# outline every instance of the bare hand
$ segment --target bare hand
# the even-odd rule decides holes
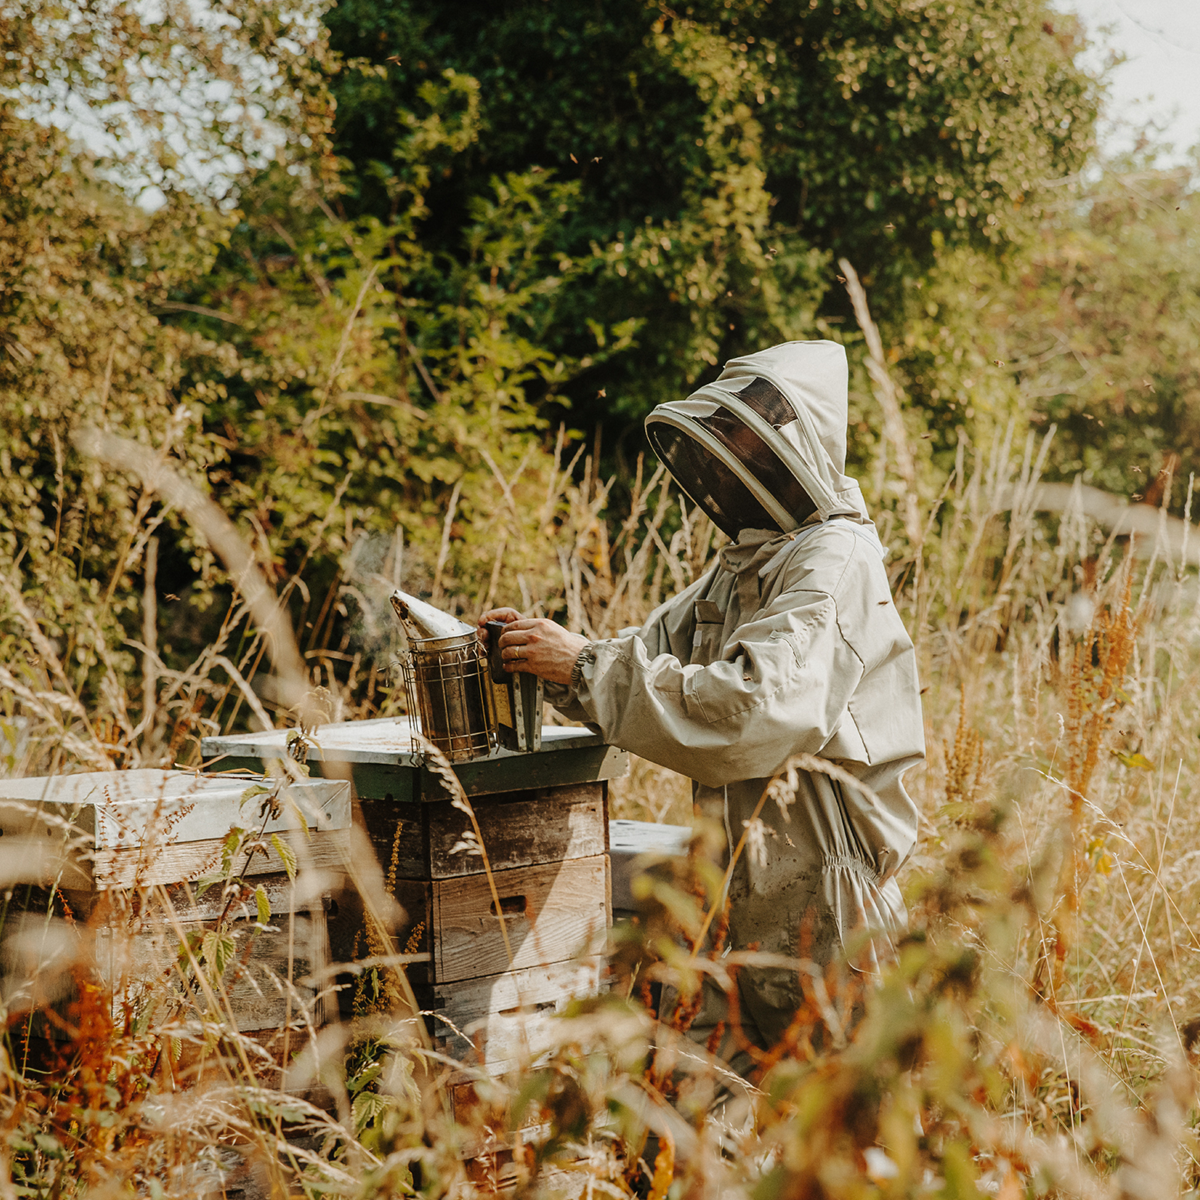
[[[521,617],[514,608],[500,608],[485,613],[478,619],[485,642],[487,635],[483,627],[488,621],[502,621],[506,627],[500,638],[503,663],[506,671],[531,673],[549,682],[569,684],[575,662],[583,648],[589,644],[587,639],[566,630],[551,620]]]

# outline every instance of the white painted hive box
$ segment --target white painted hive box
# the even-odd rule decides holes
[[[335,780],[307,779],[293,782],[153,769],[0,781],[0,833],[6,857],[11,863],[19,853],[26,881],[73,890],[146,887],[188,881],[220,873],[227,836],[236,827],[261,840],[262,849],[251,857],[245,874],[262,875],[285,871],[286,864],[274,841],[289,847],[302,867],[340,869],[345,865],[351,816],[349,783]]]

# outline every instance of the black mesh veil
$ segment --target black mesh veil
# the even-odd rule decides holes
[[[794,475],[768,444],[735,413],[714,403],[704,416],[693,412],[684,419],[669,422],[662,419],[648,421],[647,434],[655,451],[683,491],[732,539],[745,528],[780,529],[785,533],[801,525],[815,510],[815,505]],[[736,396],[771,427],[778,430],[796,419],[796,414],[778,389],[767,380],[757,378]],[[729,463],[735,462],[788,514],[788,521],[771,513]]]
[[[679,428],[665,425],[654,426],[649,435],[655,452],[690,499],[701,507],[719,528],[733,539],[741,528],[774,529],[778,523],[729,468],[692,437]]]

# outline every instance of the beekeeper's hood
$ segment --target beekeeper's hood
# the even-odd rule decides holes
[[[732,539],[745,528],[794,530],[816,512],[822,521],[837,514],[867,520],[866,508],[857,483],[845,475],[848,369],[843,346],[822,340],[786,343],[728,362],[719,378],[683,400],[659,404],[646,419],[646,431],[654,450],[683,490]]]

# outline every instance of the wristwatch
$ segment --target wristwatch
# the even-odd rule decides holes
[[[569,685],[572,691],[578,692],[582,686],[582,672],[585,665],[596,662],[596,653],[593,645],[588,644],[579,653],[572,667]]]

